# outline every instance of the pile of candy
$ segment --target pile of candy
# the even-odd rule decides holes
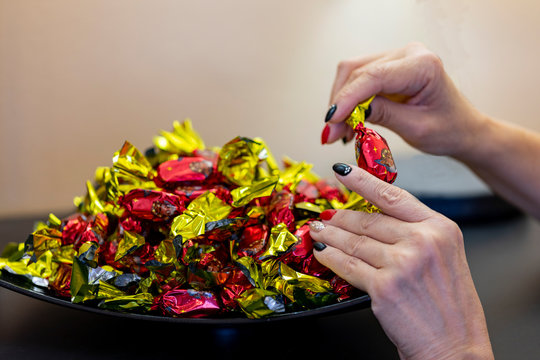
[[[94,184],[87,182],[87,195],[75,199],[76,213],[63,219],[50,214],[47,223],[38,223],[25,243],[7,245],[0,257],[0,270],[28,278],[37,286],[46,287],[60,297],[69,297],[73,303],[81,303],[105,309],[176,317],[229,316],[245,316],[255,318],[319,307],[357,296],[361,293],[314,259],[308,223],[319,219],[319,214],[326,209],[350,209],[370,212],[379,211],[360,196],[319,178],[311,170],[311,164],[284,159],[284,169],[280,169],[262,139],[235,138],[220,148],[207,148],[187,119],[182,123],[175,122],[173,132],[164,131],[154,138],[155,146],[143,154],[127,141],[114,155],[112,167],[97,168]]]

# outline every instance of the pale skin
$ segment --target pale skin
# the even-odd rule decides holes
[[[470,274],[464,251],[462,234],[456,224],[425,206],[404,190],[381,181],[359,168],[352,166],[352,171],[346,176],[337,175],[338,180],[353,191],[363,195],[382,210],[384,214],[358,212],[340,209],[330,220],[325,221],[323,230],[311,223],[311,233],[313,240],[328,245],[324,250],[314,252],[317,259],[354,286],[365,291],[371,296],[373,312],[388,336],[394,342],[402,359],[489,359],[493,358],[483,310]]]
[[[402,359],[493,359],[484,313],[469,271],[463,246],[463,238],[458,226],[450,220],[426,207],[406,191],[385,183],[352,165],[352,171],[345,176],[335,175],[343,184],[379,207],[385,214],[375,214],[338,210],[330,220],[323,221],[324,227],[312,226],[311,235],[315,241],[328,245],[324,250],[314,252],[317,259],[355,286],[369,293],[372,299],[372,309],[388,336],[395,344]],[[536,166],[540,152],[540,135],[489,117],[473,107],[457,89],[445,71],[440,59],[421,44],[413,43],[401,49],[342,62],[339,66],[332,91],[330,104],[336,104],[337,108],[329,122],[328,144],[346,136],[350,141],[354,133],[342,122],[358,103],[376,95],[368,121],[391,129],[416,148],[432,154],[452,156],[467,165],[497,193],[536,218],[540,218],[540,166]]]
[[[497,193],[536,218],[540,219],[540,169],[537,162],[540,151],[540,134],[493,118],[477,110],[459,91],[446,73],[440,58],[420,44],[412,43],[401,49],[341,62],[338,69],[331,96],[331,103],[338,106],[329,123],[330,130],[328,144],[345,137],[353,138],[352,130],[343,121],[357,104],[374,95],[378,95],[372,103],[372,112],[367,121],[386,127],[394,131],[414,147],[431,154],[452,156],[467,165]]]

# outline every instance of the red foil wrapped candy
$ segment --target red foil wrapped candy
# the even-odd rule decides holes
[[[375,131],[364,126],[365,118],[365,113],[374,97],[372,97],[365,102],[358,105],[345,122],[352,127],[356,133],[355,148],[356,159],[359,167],[367,171],[380,179],[392,184],[397,176],[397,172],[391,152],[385,139]]]
[[[167,221],[180,214],[185,210],[184,205],[184,200],[179,196],[165,192],[139,189],[136,189],[131,191],[122,198],[120,202],[129,212],[133,216],[137,218],[155,221]]]
[[[243,316],[259,318],[332,304],[354,296],[353,288],[316,260],[309,228],[309,222],[319,219],[322,211],[332,209],[373,211],[373,207],[359,195],[321,179],[311,171],[311,164],[285,159],[285,169],[281,170],[262,139],[235,138],[220,150],[207,148],[188,122],[174,124],[174,132],[162,132],[155,140],[155,148],[144,155],[128,142],[114,155],[112,168],[98,168],[95,187],[87,181],[87,195],[76,199],[77,212],[61,220],[51,214],[47,223],[39,223],[26,243],[12,244],[0,254],[0,270],[27,277],[37,286],[47,287],[59,296],[71,298],[72,302],[111,310],[177,317],[218,317]],[[358,126],[362,157],[374,160],[363,165],[378,172],[379,176],[391,174],[392,164],[385,160],[385,141],[369,130]]]
[[[175,317],[191,317],[196,318],[208,316],[219,313],[220,311],[220,307],[214,293],[203,291],[198,291],[190,289],[176,289],[163,294],[154,305],[154,308],[159,308],[164,314]]]

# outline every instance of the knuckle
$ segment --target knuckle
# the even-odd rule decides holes
[[[419,55],[419,60],[425,69],[428,70],[431,75],[436,75],[442,72],[444,67],[441,58],[434,53],[429,51],[426,51]]]
[[[385,63],[383,62],[379,62],[381,63],[376,63],[371,66],[370,66],[365,69],[365,76],[369,77],[371,79],[376,81],[380,81],[382,79],[387,75],[390,70],[389,66]]]
[[[424,235],[419,244],[418,250],[417,257],[419,264],[429,264],[440,256],[440,244],[437,240],[437,236],[432,234],[424,234]]]
[[[435,68],[442,68],[442,61],[440,57],[436,54],[434,52],[428,51],[424,51],[420,56],[420,58],[424,64],[432,66]]]
[[[436,235],[434,235],[431,229],[419,226],[417,230],[415,230],[411,233],[409,242],[413,250],[417,255],[421,257],[428,256],[433,253],[433,248],[436,244]]]
[[[421,248],[403,248],[394,252],[391,259],[394,263],[393,281],[396,283],[396,287],[401,284],[403,286],[423,277],[432,265],[433,261],[433,257],[428,253],[423,252]]]
[[[393,264],[396,268],[400,269],[399,274],[404,276],[409,272],[414,272],[417,267],[418,267],[419,263],[419,259],[416,251],[410,248],[405,247],[396,250],[391,253],[390,258]]]
[[[348,59],[344,60],[343,60],[338,63],[337,68],[338,73],[345,72],[349,72],[353,69],[354,65],[353,61]]]
[[[400,289],[401,285],[402,287],[403,279],[402,275],[396,272],[386,273],[385,276],[380,276],[378,280],[371,283],[369,291],[371,297],[377,302],[381,302],[386,304],[394,302],[399,297]],[[376,313],[375,309],[372,310]]]
[[[455,222],[445,218],[446,222],[444,220],[443,227],[446,233],[454,237],[461,239],[463,238],[463,235],[460,228],[459,227]]]
[[[360,68],[356,68],[350,72],[350,78],[355,79],[360,77],[367,72],[365,71],[367,70]]]
[[[414,41],[409,43],[405,46],[405,52],[406,56],[410,57],[419,58],[426,54],[431,53],[433,54],[424,43],[418,41]]]
[[[355,96],[357,89],[356,91],[355,84],[353,83],[348,83],[342,88],[338,94],[338,97],[341,99],[351,98]]]
[[[447,219],[435,220],[438,223],[425,227],[412,234],[410,243],[417,254],[417,258],[424,264],[429,264],[440,261],[443,257],[452,256],[459,249],[463,246],[463,237],[460,229],[455,223]]]
[[[379,222],[380,222],[383,215],[380,213],[374,212],[376,213],[362,213],[363,216],[360,218],[359,223],[361,228],[368,231],[373,228],[373,226]]]
[[[387,183],[378,183],[375,188],[375,193],[378,198],[383,202],[391,206],[395,206],[399,204],[404,198],[406,192],[402,189],[398,187],[386,184]]]
[[[435,226],[437,230],[437,237],[441,243],[447,243],[452,246],[457,245],[463,244],[463,235],[460,228],[456,223],[441,215],[436,215],[431,221],[435,221]]]
[[[373,110],[369,118],[369,122],[383,126],[389,122],[391,114],[385,101],[381,101],[376,98],[371,105]]]
[[[433,140],[430,138],[432,138],[434,131],[432,128],[432,122],[425,122],[420,126],[416,126],[411,130],[412,136],[416,139],[421,143],[428,143],[426,142]]]
[[[406,49],[411,50],[426,49],[426,47],[422,42],[418,41],[411,41],[413,42],[409,42],[405,47]]]
[[[423,43],[419,42],[413,42],[408,44],[405,48],[408,57],[414,58],[414,61],[419,64],[421,69],[425,72],[427,76],[433,76],[438,74],[442,72],[444,68],[442,60],[438,55],[427,48]]]
[[[360,257],[365,247],[368,240],[369,239],[365,236],[361,235],[352,235],[350,241],[351,255],[355,257]]]
[[[418,225],[413,228],[410,232],[409,236],[410,240],[410,243],[415,246],[419,246],[429,239],[430,236],[429,231],[426,230],[425,226]]]
[[[355,275],[357,267],[357,259],[353,257],[349,256],[350,257],[347,257],[343,264],[343,273],[341,277],[346,278],[351,278]]]

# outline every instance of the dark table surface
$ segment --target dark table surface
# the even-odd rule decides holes
[[[220,359],[233,357],[284,358],[348,358],[352,355],[362,359],[398,359],[397,353],[392,343],[387,338],[369,309],[354,311],[345,314],[284,322],[233,327],[212,327],[195,325],[173,324],[117,318],[70,309],[31,298],[0,287],[0,359],[68,359],[179,358],[199,353],[199,357]],[[540,223],[530,218],[522,217],[506,221],[463,226],[467,255],[474,280],[485,310],[496,359],[540,359],[540,257]],[[23,241],[37,217],[0,219],[0,248],[10,241]]]

